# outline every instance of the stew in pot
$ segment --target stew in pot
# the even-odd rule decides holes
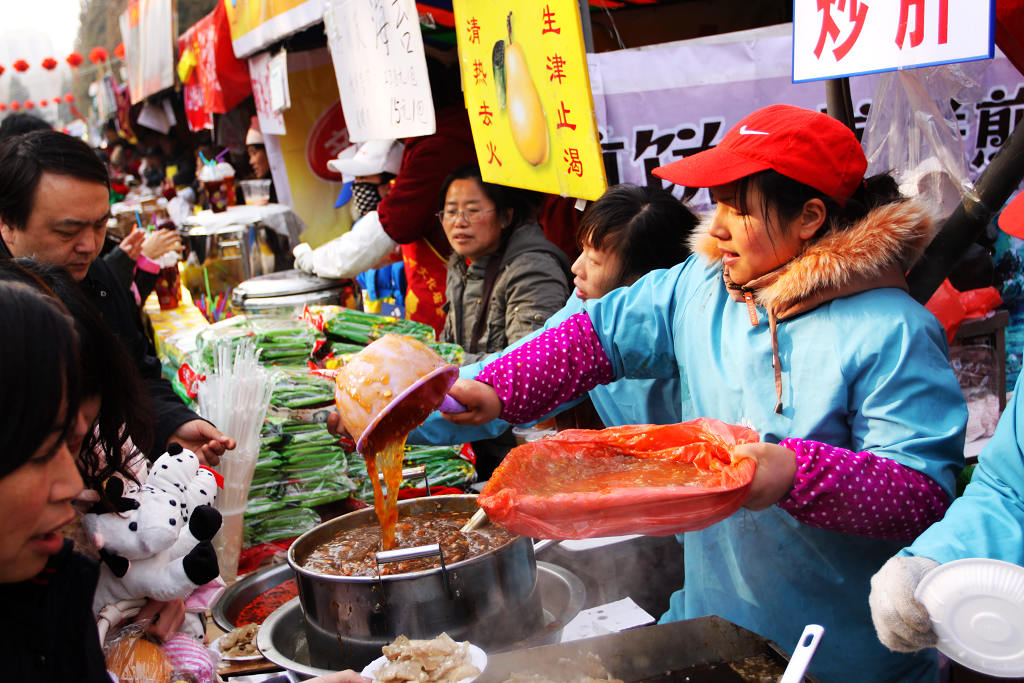
[[[438,510],[400,518],[396,523],[394,548],[408,548],[436,543],[440,544],[446,565],[486,553],[502,546],[516,538],[514,534],[495,524],[491,524],[471,532],[464,533],[459,530],[470,518],[470,512]],[[324,574],[347,576],[376,576],[378,571],[375,553],[381,550],[381,528],[378,524],[370,523],[357,528],[342,530],[332,539],[312,550],[299,564],[309,570]],[[379,565],[380,575],[390,575],[431,569],[440,566],[439,557],[432,556]]]

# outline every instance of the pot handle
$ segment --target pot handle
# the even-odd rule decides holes
[[[445,588],[449,598],[454,597],[442,550],[440,544],[435,543],[426,545],[385,551],[380,551],[375,554],[377,565],[377,577],[380,582],[380,569],[379,565],[389,563],[421,558],[435,555],[439,556],[441,573]]]
[[[402,469],[402,481],[418,477],[422,477],[424,482],[424,487],[426,488],[428,496],[432,495],[430,489],[430,485],[426,469],[423,465]],[[383,483],[384,477],[384,473],[378,473],[378,477]],[[414,559],[412,558],[402,558],[405,559]],[[385,551],[389,553],[393,551]]]

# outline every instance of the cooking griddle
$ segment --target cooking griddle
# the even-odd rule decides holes
[[[584,662],[590,654],[597,655],[610,675],[629,683],[671,683],[686,681],[693,683],[728,683],[764,680],[756,676],[761,671],[770,680],[778,680],[788,663],[789,655],[773,642],[717,616],[699,618],[638,628],[593,638],[490,655],[487,668],[475,683],[502,683],[514,673],[548,675],[565,669],[565,660]],[[745,678],[736,672],[736,668],[752,673]],[[805,683],[817,683],[815,678],[809,675],[804,678]]]

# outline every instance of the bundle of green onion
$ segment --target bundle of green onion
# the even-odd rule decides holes
[[[324,323],[324,332],[329,338],[366,345],[387,334],[397,334],[413,337],[425,342],[433,342],[435,337],[434,330],[428,325],[413,321],[348,309],[343,309]]]
[[[476,475],[473,465],[459,455],[459,446],[424,446],[412,445],[407,447],[403,460],[403,468],[425,466],[427,479],[431,486],[461,486],[474,482]],[[358,485],[352,496],[371,505],[374,499],[372,484],[368,478],[363,457],[349,457],[348,476]],[[424,486],[423,477],[404,480],[400,488],[418,488]]]
[[[334,399],[334,384],[330,379],[317,375],[311,374],[307,368],[303,367],[282,368],[271,398],[271,405],[280,408],[302,408],[327,405],[333,404]]]
[[[253,339],[260,352],[260,363],[268,364],[303,363],[308,359],[318,340],[322,338],[315,328],[307,322],[283,317],[267,316],[248,316],[240,315],[210,326],[203,330],[197,337],[197,347],[203,361],[208,365],[212,365],[214,349],[218,342],[237,343],[242,339]]]

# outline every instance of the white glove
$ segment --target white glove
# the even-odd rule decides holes
[[[879,640],[893,651],[910,652],[934,646],[937,640],[928,612],[914,597],[914,592],[924,575],[939,564],[928,557],[891,557],[871,579],[871,591],[869,597],[872,618]]]
[[[300,243],[293,248],[294,266],[297,269],[313,275],[313,250],[308,243]]]
[[[398,245],[384,231],[377,212],[372,210],[355,223],[350,231],[314,250],[306,244],[300,244],[293,249],[296,268],[326,278],[350,278],[375,266]]]

